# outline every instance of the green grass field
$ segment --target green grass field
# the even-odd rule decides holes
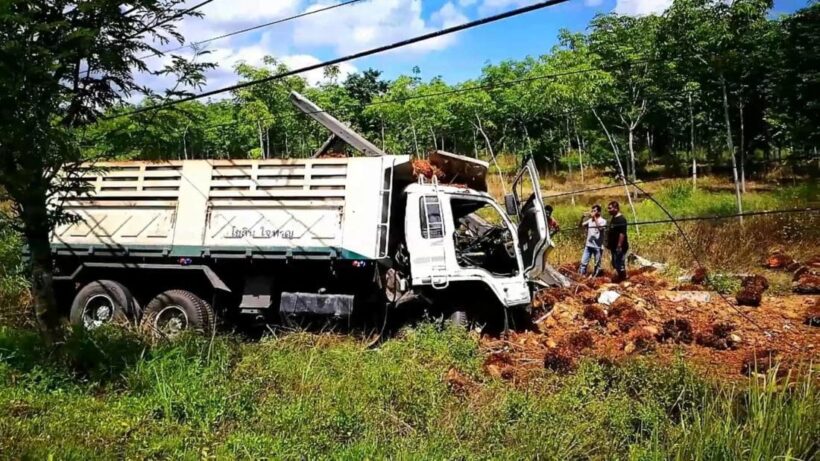
[[[223,336],[212,342],[196,337],[152,348],[124,332],[73,333],[61,348],[46,347],[35,333],[8,328],[0,328],[0,455],[5,459],[259,459],[501,459],[816,459],[820,445],[820,393],[810,373],[785,386],[770,378],[732,384],[709,382],[680,361],[666,367],[641,358],[620,366],[585,361],[573,375],[559,376],[546,371],[518,386],[490,378],[481,372],[482,357],[476,339],[461,331],[422,325],[372,351],[354,338],[297,333],[250,343]],[[453,389],[444,377],[454,368],[467,378],[468,385]]]

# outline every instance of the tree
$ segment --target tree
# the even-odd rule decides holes
[[[629,165],[629,173],[634,182],[636,178],[635,132],[648,112],[651,99],[655,90],[651,62],[655,57],[654,46],[659,17],[649,16],[639,18],[610,14],[596,17],[592,22],[592,32],[589,37],[590,49],[600,57],[600,61],[612,76],[611,111],[617,114],[617,122],[627,134],[627,142],[630,158]]]
[[[152,71],[145,62],[146,55],[161,55],[159,48],[172,40],[182,43],[183,39],[174,24],[185,16],[198,15],[195,11],[181,8],[182,0],[143,0],[127,5],[111,0],[66,0],[44,1],[7,0],[0,7],[0,126],[4,126],[4,134],[0,140],[0,182],[19,219],[17,226],[26,239],[31,257],[32,288],[36,315],[45,333],[56,334],[59,324],[52,282],[52,264],[49,233],[55,224],[69,218],[55,198],[60,194],[77,188],[77,181],[72,180],[79,162],[83,160],[80,145],[90,141],[84,135],[87,126],[100,118],[101,114],[135,95],[145,95],[149,101],[177,96],[202,84],[208,64],[173,56],[168,66]],[[137,73],[175,78],[176,86],[158,95],[138,82]],[[134,120],[153,121],[150,112]]]
[[[805,151],[812,151],[815,156],[820,142],[820,52],[817,47],[820,42],[820,2],[814,2],[811,6],[797,11],[794,15],[785,18],[779,23],[774,67],[778,71],[772,75],[777,114],[771,114],[782,120],[784,127],[788,132],[794,145],[800,147]]]

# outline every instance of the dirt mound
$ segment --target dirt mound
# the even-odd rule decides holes
[[[636,285],[648,286],[652,286],[656,288],[666,289],[669,283],[664,280],[659,281],[655,278],[644,274],[638,274],[630,277],[629,282]]]
[[[743,374],[749,376],[755,373],[766,373],[773,368],[780,365],[782,361],[782,356],[779,351],[775,350],[764,349],[750,352],[743,359],[740,371]],[[785,371],[784,367],[778,374]]]
[[[580,351],[585,349],[592,348],[594,344],[594,339],[591,333],[587,331],[580,331],[569,334],[567,341],[568,345],[572,347],[575,350]]]
[[[534,311],[538,311],[539,313],[543,313],[547,312],[553,308],[558,301],[554,295],[547,290],[541,290],[536,292],[533,298],[532,305]]]
[[[575,363],[574,356],[565,348],[553,348],[546,352],[543,363],[545,368],[554,372],[564,374],[573,370]]]
[[[726,350],[735,349],[740,342],[740,337],[734,334],[735,325],[727,322],[718,322],[713,324],[710,332],[704,333],[699,333],[696,337],[696,341],[699,345],[713,349],[720,350]]]
[[[596,322],[602,326],[607,326],[608,317],[607,313],[600,305],[594,304],[590,304],[585,306],[583,314],[584,318],[588,320]]]
[[[804,323],[809,326],[820,327],[820,305],[815,304],[809,307],[806,313]]]
[[[765,277],[758,275],[751,275],[753,276],[744,277],[741,283],[741,287],[736,295],[736,299],[739,305],[756,307],[760,305],[763,293],[769,286],[768,281]]]
[[[514,371],[514,362],[509,353],[503,352],[496,352],[489,355],[485,360],[482,367],[484,372],[494,377],[509,380],[513,379],[515,375]]]
[[[762,266],[766,268],[775,270],[780,269],[786,269],[795,262],[792,257],[779,250],[778,250],[771,253],[763,259]]]
[[[619,284],[604,283],[593,289],[588,278],[568,288],[554,288],[543,291],[550,296],[545,303],[553,306],[549,313],[540,315],[536,331],[516,332],[505,338],[482,336],[481,347],[489,357],[484,368],[486,373],[520,384],[548,369],[560,373],[572,372],[581,356],[617,362],[639,354],[650,354],[662,361],[672,361],[683,354],[688,361],[716,376],[741,380],[740,372],[756,365],[745,360],[753,351],[776,350],[791,364],[815,359],[820,341],[820,328],[811,325],[820,324],[820,310],[812,297],[789,294],[766,296],[757,308],[739,312],[721,297],[714,294],[701,300],[663,294],[665,282],[658,273],[645,273]],[[604,291],[613,291],[621,295],[609,306],[598,304],[597,299]],[[747,285],[759,288],[767,286],[762,279],[754,278]],[[695,285],[699,291],[709,290],[705,285]]]
[[[660,335],[660,340],[665,342],[670,341],[676,343],[682,343],[689,344],[694,340],[692,324],[689,320],[682,318],[674,318],[663,323],[662,331]]]
[[[630,331],[641,323],[645,319],[645,315],[640,311],[631,306],[619,311],[616,317],[618,328],[625,333]]]
[[[707,272],[705,268],[701,267],[697,267],[694,271],[691,279],[691,283],[697,285],[702,285],[706,282],[707,278]]]
[[[627,354],[648,352],[654,348],[655,342],[655,336],[652,330],[645,328],[637,329],[629,333],[626,337],[624,348],[624,352]]]
[[[808,271],[798,277],[798,278],[793,284],[793,292],[800,294],[820,294],[820,276]]]
[[[622,312],[628,309],[634,308],[635,304],[631,298],[625,296],[621,296],[613,302],[610,306],[608,313],[612,316],[620,316]]]

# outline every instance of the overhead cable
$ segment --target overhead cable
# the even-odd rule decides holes
[[[129,112],[108,117],[110,119],[123,117],[154,110],[158,110],[186,102],[196,100],[230,91],[234,91],[260,84],[281,79],[306,72],[389,51],[432,39],[491,23],[537,10],[568,2],[570,0],[547,0],[526,6],[443,29],[367,50],[281,73],[260,79],[243,82],[217,89],[204,92],[155,105],[139,108]]]

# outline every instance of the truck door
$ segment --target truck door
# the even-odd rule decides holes
[[[524,274],[531,279],[539,276],[544,266],[545,251],[552,247],[548,226],[548,220],[539,186],[539,177],[534,161],[530,158],[517,174],[513,183],[513,195],[518,221],[518,235],[519,245],[522,255]]]
[[[439,195],[432,193],[408,196],[408,205],[405,226],[408,250],[411,256],[411,275],[413,284],[429,284],[438,289],[447,287],[449,282],[447,266],[447,244],[443,206]]]

